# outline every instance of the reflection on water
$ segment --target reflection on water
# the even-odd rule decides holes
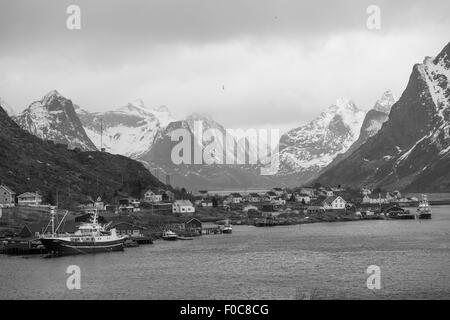
[[[258,228],[250,226],[234,226],[232,235],[206,236],[190,241],[167,242],[157,241],[152,245],[125,249],[124,252],[45,259],[41,257],[14,257],[0,256],[0,298],[62,299],[297,299],[301,298],[324,299],[424,299],[450,299],[450,207],[434,207],[431,221],[371,221],[316,224],[267,228]],[[81,290],[68,290],[66,286],[66,268],[70,265],[78,265],[81,269]],[[381,269],[381,289],[376,292],[366,288],[367,277],[366,270],[369,265],[378,265]]]

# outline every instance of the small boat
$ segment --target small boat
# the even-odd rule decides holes
[[[61,256],[62,255],[71,255],[93,253],[103,252],[122,251],[124,250],[124,243],[128,237],[118,235],[115,229],[106,230],[107,226],[103,226],[98,223],[98,213],[95,209],[89,223],[82,224],[74,234],[64,234],[60,235],[56,233],[62,221],[56,229],[54,226],[54,210],[52,210],[51,219],[52,232],[50,236],[45,236],[40,237],[40,241],[51,255]]]
[[[232,226],[229,222],[228,219],[222,230],[222,233],[229,234],[233,233],[232,232]]]
[[[179,237],[178,236],[176,233],[170,230],[168,230],[164,232],[162,236],[163,240],[172,241],[178,240]]]
[[[432,211],[428,201],[426,195],[422,195],[422,200],[419,201],[419,206],[418,204],[417,212],[419,219],[431,219],[432,215]]]
[[[178,236],[178,240],[193,240],[193,238],[192,237],[188,237]]]

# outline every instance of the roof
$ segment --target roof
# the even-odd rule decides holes
[[[261,196],[257,193],[250,193],[250,196],[253,197],[259,197]]]
[[[201,224],[203,223],[198,219],[196,218],[192,218],[186,222],[185,223],[185,224],[189,224],[189,223],[197,221],[198,222]]]
[[[283,189],[278,187],[274,188],[271,190],[282,191],[283,191]]]
[[[276,193],[272,191],[270,191],[266,193],[268,194],[266,195],[272,196],[276,196]]]
[[[192,202],[189,200],[176,200],[175,199],[174,204],[181,205],[192,206]]]
[[[15,194],[15,192],[11,189],[8,187],[4,185],[0,185],[0,188],[4,188],[7,192],[11,194]]]
[[[231,196],[236,197],[241,197],[243,196],[239,193],[231,193]]]
[[[117,226],[121,225],[125,225],[142,230],[144,230],[147,228],[139,226],[129,222],[125,221],[117,221],[113,223],[112,223],[110,227],[108,229],[116,228]]]
[[[338,198],[340,198],[340,196],[328,196],[330,197],[326,197],[323,201],[324,204],[332,204],[332,202],[333,202]]]
[[[19,198],[22,197],[40,197],[42,196],[37,193],[27,192],[24,193],[18,196]]]

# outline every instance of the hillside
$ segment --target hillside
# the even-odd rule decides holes
[[[57,190],[60,202],[67,205],[73,202],[82,202],[100,195],[107,199],[111,199],[119,191],[125,192],[138,197],[141,191],[147,187],[164,187],[141,163],[119,155],[113,155],[96,151],[84,152],[77,150],[68,150],[67,145],[42,140],[22,129],[14,122],[0,106],[0,179],[18,194],[28,191],[35,191],[39,190],[47,201],[54,202]]]

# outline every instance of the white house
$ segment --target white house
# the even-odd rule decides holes
[[[172,212],[175,213],[193,213],[195,212],[195,208],[190,200],[176,200],[172,205]]]
[[[42,196],[37,193],[27,192],[18,196],[18,205],[40,205],[42,202]]]
[[[305,204],[309,204],[311,201],[311,197],[309,195],[305,194],[296,194],[295,197],[296,202],[300,202]]]
[[[232,193],[230,196],[231,203],[241,203],[243,199],[242,195],[239,193]]]
[[[325,199],[324,198],[323,205],[324,209],[328,210],[332,210],[345,209],[346,205],[346,202],[342,197],[338,196],[332,196]]]
[[[315,189],[311,187],[302,187],[300,190],[300,194],[305,194],[311,197],[313,197],[315,194]]]
[[[144,196],[144,200],[149,202],[156,203],[161,202],[163,197],[161,193],[156,193],[151,190],[149,190],[145,192]]]
[[[2,184],[0,186],[0,207],[14,207],[15,205],[15,192],[13,191],[8,187]]]
[[[372,198],[368,196],[370,195],[365,195],[362,200],[362,203],[365,204],[377,204],[386,203],[388,202],[386,198],[380,198],[382,197],[376,198]]]
[[[260,202],[261,200],[261,198],[259,194],[257,193],[250,193],[248,197],[248,201],[252,203]]]
[[[258,207],[257,207],[253,205],[249,205],[245,206],[242,210],[244,212],[248,212],[250,210],[258,211]]]

